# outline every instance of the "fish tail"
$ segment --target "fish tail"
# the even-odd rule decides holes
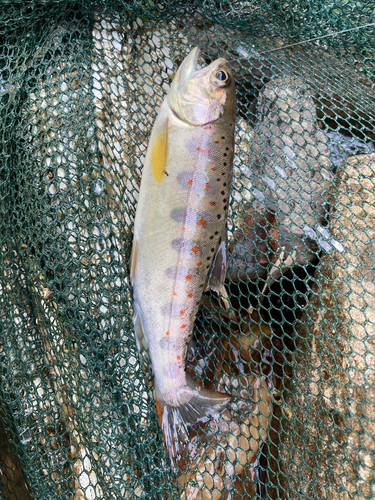
[[[231,399],[229,395],[217,392],[207,390],[199,386],[191,377],[188,376],[188,389],[183,389],[189,393],[188,401],[177,406],[173,406],[166,403],[161,395],[155,389],[155,397],[159,420],[162,430],[173,469],[176,470],[177,464],[177,460],[181,458],[185,443],[189,441],[189,428],[198,423],[203,423],[213,419],[217,419],[222,412],[228,407]]]

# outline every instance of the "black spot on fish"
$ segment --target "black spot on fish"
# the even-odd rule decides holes
[[[219,219],[221,219],[221,214],[218,214],[217,217]]]

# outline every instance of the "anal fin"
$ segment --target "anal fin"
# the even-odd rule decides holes
[[[209,273],[209,276],[207,285],[207,289],[210,289],[214,291],[218,291],[225,281],[227,269],[227,226],[225,223],[221,236],[221,241],[218,248],[214,258],[212,266]]]

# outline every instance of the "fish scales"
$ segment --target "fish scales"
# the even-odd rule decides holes
[[[235,96],[233,79],[227,61],[221,58],[202,70],[196,71],[198,52],[196,47],[182,64],[174,80],[170,91],[160,110],[152,131],[145,161],[135,223],[131,270],[133,288],[135,328],[139,347],[146,348],[151,361],[155,383],[155,395],[159,417],[173,466],[183,441],[187,439],[187,426],[216,415],[228,405],[229,396],[200,388],[185,372],[187,347],[193,334],[194,324],[204,290],[211,279],[214,289],[225,278],[226,264],[226,224],[233,165],[235,116]],[[215,75],[222,78],[215,83]],[[205,96],[205,85],[209,88]]]

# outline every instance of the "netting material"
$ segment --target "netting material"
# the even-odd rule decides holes
[[[374,18],[373,2],[309,3],[217,2],[195,5],[107,2],[64,2],[2,3],[1,96],[2,163],[1,168],[1,272],[0,496],[7,499],[84,498],[239,498],[352,498],[357,500],[374,496],[374,363],[372,245],[374,156],[357,156],[374,150],[373,28],[349,32],[315,45],[307,44],[266,54],[270,50],[299,40],[357,26]],[[143,160],[154,118],[182,58],[195,45],[202,46],[201,63],[208,63],[220,55],[229,59],[235,72],[238,104],[235,169],[230,216],[230,270],[225,295],[206,294],[196,323],[195,348],[189,352],[189,371],[205,385],[233,394],[233,404],[220,420],[192,432],[191,440],[176,476],[169,470],[155,413],[152,382],[147,363],[135,350],[128,273],[133,221]]]

